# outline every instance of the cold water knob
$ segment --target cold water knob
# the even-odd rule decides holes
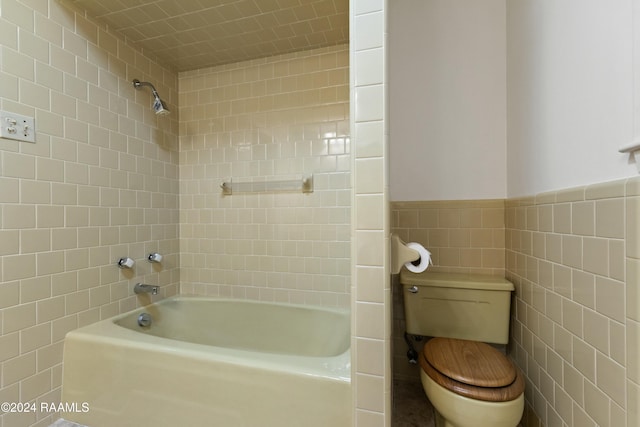
[[[161,254],[157,253],[150,253],[148,257],[148,261],[152,263],[161,263],[163,258],[163,257]]]
[[[120,258],[117,264],[119,268],[124,269],[130,269],[134,267],[135,262],[134,260],[128,257],[122,257],[124,258]]]

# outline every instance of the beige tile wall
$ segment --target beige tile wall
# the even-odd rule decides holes
[[[386,39],[386,24],[387,2],[383,0],[353,0],[350,5],[351,57],[351,104],[353,137],[352,152],[352,163],[354,172],[352,204],[352,292],[352,377],[354,408],[354,425],[372,427],[391,425],[391,299],[388,263],[389,256],[388,249],[389,224],[388,141],[387,85],[385,67],[387,54]]]
[[[162,296],[178,293],[178,123],[176,114],[159,119],[151,112],[149,92],[136,92],[131,83],[133,77],[153,82],[172,110],[177,111],[177,75],[163,68],[95,23],[60,5],[59,1],[0,1],[0,109],[36,117],[36,145],[0,138],[0,402],[60,402],[63,338],[67,331],[135,307],[141,300],[133,295],[132,288],[137,281],[162,285]],[[0,414],[1,427],[48,426],[58,415],[38,412]],[[142,259],[152,250],[165,254],[165,263],[153,267]],[[130,256],[138,262],[132,271],[122,271],[115,266],[121,256]]]
[[[399,234],[405,241],[419,241],[434,253],[434,271],[470,271],[489,274],[500,274],[506,270],[506,276],[516,284],[510,353],[527,376],[527,408],[523,422],[526,427],[551,426],[581,427],[586,426],[634,427],[640,424],[637,408],[640,402],[639,335],[640,237],[638,222],[640,215],[640,178],[541,194],[535,197],[502,201],[398,202],[392,203],[392,232]],[[407,364],[401,292],[394,294],[394,377],[417,380],[417,368]],[[505,253],[505,261],[482,266],[484,249]],[[472,258],[461,255],[468,250],[476,251]],[[485,248],[475,248],[480,241]]]
[[[638,231],[640,179],[625,180],[542,194],[535,197],[507,201],[506,218],[507,277],[515,283],[517,296],[512,321],[512,355],[527,377],[527,426],[632,427],[639,425],[638,412],[638,335],[639,243]]]
[[[35,163],[55,165],[59,160],[70,167],[39,174],[39,179],[51,181],[52,193],[73,207],[73,193],[64,191],[77,186],[78,193],[88,197],[89,223],[84,231],[97,234],[110,249],[110,260],[97,273],[92,268],[92,279],[100,279],[102,295],[124,303],[117,310],[128,309],[129,287],[140,275],[149,282],[167,275],[147,271],[141,262],[133,276],[114,277],[111,262],[121,255],[120,245],[139,261],[138,249],[142,240],[145,253],[173,239],[175,164],[173,144],[177,130],[177,120],[157,122],[148,109],[148,94],[135,93],[136,104],[129,103],[129,80],[134,77],[153,82],[175,112],[177,99],[175,76],[104,30],[82,17],[66,11],[56,1],[23,3],[6,0],[2,2],[2,70],[0,77],[2,108],[36,116],[40,133],[56,143],[43,153],[27,148],[13,149],[14,153],[27,156],[27,170],[36,168]],[[59,400],[61,339],[65,331],[116,311],[114,304],[98,316],[96,308],[66,312],[59,303],[68,296],[71,308],[77,300],[86,301],[86,293],[78,292],[79,282],[67,281],[65,275],[85,283],[88,278],[77,270],[58,272],[62,261],[60,255],[38,256],[49,271],[38,272],[51,277],[51,297],[25,294],[25,304],[10,305],[14,314],[36,311],[48,313],[26,322],[2,314],[0,322],[9,333],[2,336],[2,399],[11,401],[33,395],[42,400]],[[378,209],[383,216],[370,219],[361,213],[359,224],[353,226],[351,240],[363,248],[371,248],[371,238],[380,247],[385,247],[389,221],[386,213],[388,186],[384,158],[386,152],[384,62],[385,1],[356,1],[351,10],[352,42],[356,45],[352,58],[352,87],[358,85],[359,109],[354,128],[358,135],[358,152],[349,163],[358,166],[360,179],[354,185],[360,210]],[[352,305],[354,309],[354,425],[390,425],[390,304],[390,287],[384,261],[388,252],[364,251],[352,267]],[[119,165],[128,165],[127,174],[137,186],[135,202],[145,206],[142,220],[137,212],[126,219],[116,196],[125,179],[118,171]],[[50,416],[0,416],[0,426],[48,425]],[[38,212],[39,226],[62,229],[59,210],[45,204]],[[89,184],[52,185],[64,181],[65,173],[81,181],[85,165],[89,171]],[[3,245],[13,246],[28,218],[14,222],[11,236]],[[2,282],[3,302],[20,300],[15,285],[6,287]],[[102,161],[95,165],[85,151],[97,141],[102,141],[98,148]],[[27,330],[39,325],[45,336],[40,346],[35,339],[26,339]],[[19,189],[2,182],[13,203],[20,205]],[[172,292],[176,270],[170,267],[171,277],[165,287],[166,294]],[[2,169],[10,169],[20,157],[8,156]],[[62,249],[65,259],[81,262],[68,249]],[[93,262],[102,262],[99,248],[92,248]],[[33,270],[34,261],[20,257],[20,264]],[[127,192],[126,208],[131,212],[132,195]],[[24,346],[19,348],[20,334],[25,335]],[[372,321],[381,328],[365,328]],[[16,71],[12,68],[25,65],[27,70]],[[79,150],[76,163],[73,155],[76,146]],[[135,156],[135,167],[126,153]],[[66,241],[56,233],[55,242]],[[17,46],[20,31],[22,47]],[[28,278],[15,278],[26,284]],[[94,186],[101,188],[96,197]],[[359,252],[352,248],[348,256]]]
[[[350,200],[349,47],[343,45],[181,73],[179,81],[180,128],[180,216],[182,293],[228,296],[299,303],[349,307],[350,298]],[[223,181],[252,182],[298,179],[313,174],[314,193],[268,191],[259,193],[223,195],[220,185]]]
[[[499,275],[504,275],[505,249],[504,200],[456,200],[452,201],[435,201],[391,202],[391,230],[406,242],[418,242],[431,252],[433,265],[430,269],[443,272],[457,272]]]
[[[105,29],[61,7],[57,1],[44,2],[1,0],[0,30],[2,34],[0,84],[2,109],[36,115],[39,142],[36,146],[12,145],[2,150],[3,192],[10,207],[3,206],[3,226],[10,224],[2,241],[3,266],[9,266],[8,281],[1,283],[2,300],[0,360],[2,364],[0,397],[4,402],[30,398],[49,401],[59,401],[61,339],[67,330],[129,308],[135,300],[130,295],[130,285],[140,279],[164,284],[163,294],[176,292],[178,253],[174,243],[177,235],[177,160],[176,155],[177,115],[160,121],[148,110],[149,94],[129,92],[132,77],[152,81],[173,111],[177,111],[177,76],[133,49]],[[387,203],[385,77],[385,1],[356,1],[351,6],[351,100],[359,99],[358,118],[352,115],[357,149],[349,163],[360,171],[351,203],[358,203],[360,213],[351,212],[350,240],[359,248],[349,250],[352,277],[354,400],[354,425],[390,425],[390,287],[385,262],[388,253],[360,249],[387,246],[388,224]],[[46,426],[55,415],[0,415],[0,426]],[[141,262],[140,247],[143,253],[157,249],[164,252],[171,264],[159,273]],[[111,267],[123,250],[138,260],[136,271],[130,275]],[[32,191],[21,200],[20,188],[42,185],[51,187],[49,205],[45,198],[29,199]],[[97,233],[99,245],[73,249],[67,228],[75,228],[84,243]],[[24,228],[24,235],[43,231],[45,243],[26,245],[24,258],[19,241]],[[89,309],[84,309],[88,297],[85,287],[97,280],[101,285],[89,290]],[[35,277],[20,277],[23,266],[31,275],[36,268]],[[365,212],[381,212],[381,217],[368,218]],[[88,247],[89,267],[81,268],[85,259]],[[322,288],[322,296],[335,293]],[[40,286],[26,286],[41,280]],[[377,327],[365,327],[372,321]],[[98,149],[99,161],[93,155]]]
[[[432,253],[433,265],[429,267],[429,271],[471,273],[504,276],[505,248],[505,200],[454,200],[450,201],[425,201],[391,202],[391,232],[397,235],[406,242],[419,242]],[[409,348],[404,339],[405,326],[403,297],[397,276],[393,280],[393,378],[410,381],[419,381],[419,371],[417,365],[409,364],[406,354]],[[412,342],[415,349],[419,352],[424,342]]]

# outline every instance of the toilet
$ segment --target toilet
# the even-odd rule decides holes
[[[402,269],[400,273],[400,282],[403,287],[406,328],[407,334],[431,337],[418,357],[422,386],[436,413],[436,427],[517,427],[523,413],[525,381],[521,373],[503,353],[490,344],[508,344],[511,294],[514,289],[513,284],[504,278],[482,275],[426,272],[416,274]]]

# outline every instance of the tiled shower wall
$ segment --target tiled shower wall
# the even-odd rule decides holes
[[[177,75],[165,69],[101,27],[55,1],[26,1],[0,0],[0,109],[35,117],[37,132],[36,144],[0,139],[0,277],[0,402],[60,402],[63,339],[66,331],[132,309],[143,300],[133,294],[132,287],[136,281],[162,285],[162,296],[178,293],[178,123],[176,114],[158,119],[151,110],[149,91],[136,91],[130,82],[135,78],[152,82],[173,110],[177,102]],[[47,426],[57,418],[56,414],[36,413],[0,413],[0,427]],[[153,266],[143,259],[151,251],[161,251],[166,258],[161,266]],[[115,262],[125,255],[138,261],[133,271],[120,270]]]
[[[529,413],[527,426],[612,427],[636,427],[638,423],[640,368],[638,354],[639,334],[640,236],[638,226],[640,215],[640,179],[626,180],[543,194],[533,197],[507,201],[506,218],[507,277],[516,285],[516,302],[512,324],[512,355],[527,377],[526,399],[534,411]]]
[[[181,73],[179,78],[180,132],[180,176],[181,292],[308,304],[349,307],[350,301],[350,232],[351,176],[349,109],[349,46],[343,45]],[[220,186],[224,181],[241,182],[293,180],[313,175],[314,191],[306,195],[302,191],[223,194]]]

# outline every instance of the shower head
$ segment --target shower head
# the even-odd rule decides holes
[[[133,79],[133,86],[137,89],[143,86],[147,86],[151,88],[152,94],[154,96],[154,100],[152,106],[154,112],[158,115],[166,115],[170,113],[169,109],[161,98],[155,88],[151,83],[147,82],[142,82],[137,79]]]
[[[154,96],[154,101],[152,107],[154,111],[157,115],[167,115],[171,112],[170,111],[162,99],[156,94]]]

